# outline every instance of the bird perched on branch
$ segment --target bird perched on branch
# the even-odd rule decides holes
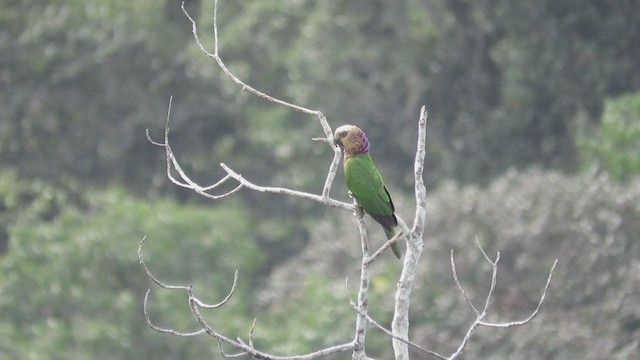
[[[365,133],[358,127],[351,125],[344,125],[337,128],[335,132],[333,142],[341,148],[344,154],[344,171],[347,188],[353,194],[364,211],[370,215],[374,220],[381,224],[388,239],[392,239],[396,233],[395,229],[398,224],[394,213],[395,209],[393,203],[380,174],[369,155],[370,143]],[[401,258],[399,244],[395,241],[391,246],[393,252],[397,258]]]

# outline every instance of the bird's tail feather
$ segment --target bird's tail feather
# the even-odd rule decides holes
[[[395,256],[399,259],[401,259],[401,255],[400,246],[398,242],[398,240],[391,245],[391,248]],[[390,227],[392,228],[383,227],[385,232],[385,234],[388,240],[392,239],[395,235],[396,234],[395,229],[396,228]]]

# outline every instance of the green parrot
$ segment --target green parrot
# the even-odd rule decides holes
[[[347,188],[353,194],[364,211],[368,214],[383,227],[387,239],[393,238],[396,233],[395,229],[398,225],[394,206],[388,191],[378,170],[374,164],[369,154],[370,144],[366,135],[360,128],[352,125],[343,125],[336,129],[333,141],[335,145],[339,145],[344,154],[344,171]],[[397,241],[390,247],[397,258],[401,259],[400,248]]]

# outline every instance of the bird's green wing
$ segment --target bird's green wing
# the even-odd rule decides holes
[[[394,215],[394,206],[380,174],[369,155],[358,155],[348,158],[345,162],[345,176],[348,189],[352,192],[365,212],[369,214],[378,222],[386,228],[392,228],[397,226],[397,221]]]

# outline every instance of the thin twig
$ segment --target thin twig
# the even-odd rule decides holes
[[[313,115],[317,117],[326,135],[325,142],[329,143],[335,153],[327,174],[321,195],[312,194],[284,188],[274,187],[265,187],[254,184],[232,170],[224,164],[220,166],[227,172],[226,176],[214,184],[204,187],[191,180],[182,169],[173,152],[169,143],[169,125],[171,113],[172,97],[170,98],[166,121],[164,144],[152,139],[147,128],[146,134],[149,141],[155,145],[165,147],[167,162],[167,176],[171,182],[181,187],[190,189],[203,196],[210,199],[220,199],[235,193],[245,186],[255,191],[284,194],[317,201],[330,206],[350,211],[350,204],[331,199],[329,195],[332,185],[335,178],[340,160],[341,151],[338,147],[334,146],[331,140],[333,135],[331,128],[322,112],[308,109],[270,96],[246,84],[230,72],[218,54],[217,4],[216,0],[214,7],[214,53],[208,52],[200,40],[197,29],[197,24],[186,10],[182,1],[181,9],[192,24],[192,31],[196,42],[200,49],[208,56],[214,59],[224,73],[244,90],[248,91],[257,96],[272,102],[306,114]],[[215,195],[207,192],[222,185],[231,178],[239,182],[238,186],[226,193]],[[176,179],[172,173],[172,168],[178,173],[181,180]]]
[[[185,337],[189,337],[201,335],[205,333],[204,328],[197,331],[191,332],[180,332],[172,329],[162,328],[157,326],[152,323],[149,315],[148,306],[148,298],[151,290],[147,288],[144,298],[143,307],[143,311],[147,325],[152,329],[158,332],[165,333],[177,336]]]
[[[375,253],[365,259],[368,264],[372,262],[378,257],[386,250],[395,243],[401,238],[403,237],[404,233],[400,231],[400,232],[396,233],[394,237],[383,244]]]
[[[234,171],[222,162],[220,165],[229,175],[243,186],[254,191],[287,195],[309,200],[312,200],[326,205],[348,211],[353,211],[354,209],[353,205],[348,203],[329,198],[324,198],[320,195],[285,188],[279,187],[259,186],[247,180],[241,175]]]
[[[405,339],[399,337],[395,335],[389,330],[380,324],[369,315],[359,309],[353,301],[348,291],[348,277],[346,280],[346,289],[347,297],[352,308],[360,315],[366,318],[367,322],[371,324],[383,332],[388,336],[392,338],[402,342],[416,349],[424,352],[437,358],[443,360],[447,358],[431,350],[424,348],[419,345]]]
[[[540,299],[535,309],[530,316],[523,320],[504,323],[496,323],[486,322],[482,321],[480,324],[484,326],[491,327],[505,328],[514,326],[518,326],[526,324],[536,317],[543,303],[545,298],[552,279],[553,273],[558,262],[556,258],[551,268],[543,291]]]
[[[234,358],[241,357],[247,355],[247,352],[243,351],[233,354],[227,354],[224,350],[222,342],[219,338],[216,338],[216,340],[218,344],[218,349],[221,355],[226,358]],[[204,332],[205,330],[203,329],[202,331]]]
[[[196,43],[202,52],[208,56],[214,59],[222,71],[235,83],[240,86],[243,91],[247,91],[258,97],[293,110],[299,112],[317,117],[325,135],[322,141],[329,144],[334,152],[334,158],[332,162],[323,187],[322,198],[328,200],[331,187],[335,176],[341,153],[339,148],[333,145],[332,141],[333,137],[332,129],[322,111],[314,110],[273,97],[263,92],[258,90],[242,81],[229,70],[219,55],[218,27],[217,10],[218,1],[215,0],[214,5],[213,18],[214,52],[212,53],[205,48],[199,37],[196,22],[185,9],[183,0],[181,7],[185,15],[190,21],[192,25],[192,32]],[[314,138],[315,141],[322,138]]]
[[[234,275],[234,277],[232,287],[227,295],[223,300],[216,304],[207,304],[197,299],[193,300],[196,301],[198,306],[203,308],[210,309],[214,309],[220,307],[225,304],[226,304],[233,294],[236,288],[238,279],[238,271],[236,268]]]
[[[138,248],[138,253],[137,251],[139,262],[143,267],[148,277],[159,286],[165,289],[174,290],[187,290],[189,286],[173,285],[167,285],[158,280],[150,271],[147,266],[143,258],[142,248],[144,243],[146,239],[146,234],[139,243]]]
[[[197,193],[205,197],[216,200],[230,195],[236,192],[242,188],[242,183],[235,188],[223,194],[215,195],[208,193],[208,191],[215,189],[223,184],[231,178],[229,174],[214,184],[202,187],[189,178],[184,171],[183,171],[176,158],[169,143],[170,123],[172,103],[173,96],[170,96],[165,126],[164,139],[164,143],[161,143],[152,139],[147,128],[146,131],[146,135],[148,140],[153,144],[165,148],[166,158],[166,170],[167,176],[172,183],[181,187],[193,190]],[[175,170],[183,181],[181,181],[175,178],[172,173],[172,169],[176,169]]]
[[[209,57],[213,58],[224,73],[235,83],[241,87],[243,91],[247,91],[261,98],[279,105],[310,115],[318,116],[322,114],[320,111],[313,110],[291,103],[275,98],[247,84],[230,72],[220,57],[218,51],[218,43],[217,10],[217,0],[214,3],[213,25],[214,39],[214,51],[213,53],[207,50],[202,43],[199,37],[196,22],[186,10],[184,6],[185,2],[183,0],[181,7],[183,12],[190,21],[192,25],[192,32],[196,43],[202,52]],[[330,136],[331,131],[328,132],[327,136]]]
[[[459,290],[462,294],[466,301],[474,312],[478,317],[480,316],[480,312],[479,311],[474,305],[467,295],[458,278],[454,259],[454,250],[452,249],[450,253],[450,260],[452,272],[455,284],[456,284]]]
[[[476,318],[467,331],[460,344],[457,348],[447,359],[452,360],[456,359],[461,356],[469,342],[471,337],[476,329],[480,326],[499,328],[505,328],[527,324],[537,315],[546,296],[551,280],[553,272],[559,260],[555,260],[550,270],[545,287],[536,308],[529,317],[521,321],[517,321],[502,323],[493,323],[484,321],[492,299],[493,294],[497,281],[498,265],[501,253],[497,252],[495,261],[488,256],[476,237],[476,244],[486,261],[490,263],[492,268],[492,274],[490,288],[485,300],[484,305],[481,312],[476,308],[468,297],[458,278],[452,249],[451,254],[451,267],[454,280],[459,290],[476,315]]]

